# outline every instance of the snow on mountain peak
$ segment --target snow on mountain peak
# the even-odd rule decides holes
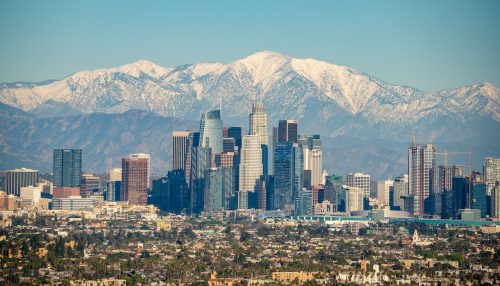
[[[235,61],[228,66],[228,68],[232,68],[236,70],[236,73],[241,73],[246,71],[253,76],[254,83],[260,82],[272,75],[291,60],[291,58],[276,52],[270,51],[260,51],[240,60]]]

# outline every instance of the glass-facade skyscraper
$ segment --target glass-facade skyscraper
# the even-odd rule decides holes
[[[409,185],[409,192],[413,199],[413,215],[420,217],[424,215],[425,212],[430,213],[432,210],[424,210],[424,201],[429,198],[431,185],[431,170],[436,164],[436,150],[432,144],[412,144],[408,150],[408,163]]]
[[[218,154],[223,152],[223,123],[221,117],[220,110],[214,110],[202,114],[200,125],[200,146],[204,147],[208,147],[212,149],[212,154]]]
[[[82,149],[53,149],[53,182],[55,187],[79,187],[80,185],[81,174],[82,166]]]

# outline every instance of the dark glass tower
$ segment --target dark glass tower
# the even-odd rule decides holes
[[[53,167],[54,187],[79,187],[80,183],[82,164],[82,149],[53,149]]]

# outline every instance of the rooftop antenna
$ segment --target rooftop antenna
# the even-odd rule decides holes
[[[416,132],[414,131],[412,131],[411,136],[412,140],[412,144],[415,145],[416,145]]]

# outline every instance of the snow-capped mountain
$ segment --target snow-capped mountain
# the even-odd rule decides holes
[[[474,112],[500,122],[500,90],[488,83],[430,93],[410,87],[393,85],[350,68],[311,59],[296,59],[275,52],[263,51],[228,64],[214,63],[191,64],[172,68],[165,68],[144,60],[116,68],[78,72],[60,80],[38,84],[1,84],[0,89],[0,102],[28,111],[33,111],[47,104],[61,103],[80,113],[102,112],[107,113],[120,113],[132,109],[139,109],[152,111],[160,115],[193,119],[199,117],[199,113],[209,108],[217,108],[221,102],[224,113],[237,118],[246,118],[251,103],[255,101],[264,102],[272,119],[287,118],[303,119],[306,111],[314,108],[327,120],[340,112],[347,115],[361,117],[371,122],[402,123],[414,123],[431,114],[444,114],[463,117]]]
[[[438,150],[463,151],[471,147],[474,153],[474,165],[477,169],[485,156],[500,156],[500,89],[487,83],[430,93],[411,87],[394,85],[353,69],[311,59],[297,59],[274,52],[263,51],[228,64],[216,63],[202,63],[166,68],[144,60],[115,68],[78,72],[59,80],[52,80],[39,83],[5,83],[0,85],[0,169],[33,166],[50,171],[50,151],[54,148],[84,148],[86,168],[97,171],[119,164],[119,158],[131,152],[146,152],[154,155],[154,165],[157,171],[169,170],[170,162],[170,130],[196,127],[202,112],[221,106],[225,125],[248,126],[248,116],[253,102],[264,102],[269,118],[269,128],[280,119],[299,119],[299,133],[319,134],[323,137],[324,165],[327,170],[341,175],[351,171],[360,171],[372,174],[373,178],[387,178],[406,171],[406,150],[411,133],[415,132],[419,141],[436,143]]]

